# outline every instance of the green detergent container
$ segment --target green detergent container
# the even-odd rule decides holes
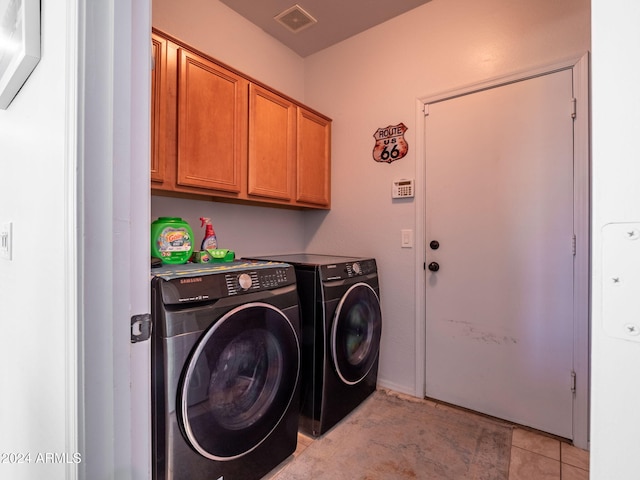
[[[164,264],[184,264],[189,260],[192,254],[194,246],[194,237],[192,229],[187,222],[178,217],[160,217],[151,224],[151,252],[152,256],[160,258]]]

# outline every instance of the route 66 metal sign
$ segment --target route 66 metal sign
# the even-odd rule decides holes
[[[373,157],[376,162],[383,162],[390,163],[404,157],[408,151],[408,145],[404,137],[404,133],[408,128],[402,123],[394,126],[389,125],[385,128],[379,128],[373,135],[376,141],[373,151]]]

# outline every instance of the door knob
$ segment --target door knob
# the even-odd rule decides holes
[[[438,271],[440,267],[438,263],[436,262],[432,262],[428,264],[428,269],[433,272],[437,272]]]

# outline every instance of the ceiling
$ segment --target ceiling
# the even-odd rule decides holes
[[[321,50],[428,2],[431,0],[297,0],[219,0],[303,57]],[[302,14],[297,9],[288,16],[290,25],[298,27],[297,34],[273,18],[296,5],[303,9]],[[318,23],[311,23],[307,26],[302,27],[307,20],[301,15],[305,12],[316,19]]]

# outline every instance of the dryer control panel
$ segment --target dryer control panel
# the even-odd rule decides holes
[[[352,261],[341,263],[323,265],[320,267],[321,277],[322,281],[326,281],[339,280],[373,274],[377,273],[377,268],[375,259],[360,259]]]

